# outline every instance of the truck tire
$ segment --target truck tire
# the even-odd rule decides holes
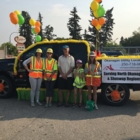
[[[103,84],[101,94],[102,92],[102,96],[104,101],[107,105],[116,106],[120,106],[124,104],[128,101],[130,96],[130,92],[128,86],[124,84]],[[117,91],[117,93],[119,96],[119,98],[117,100],[113,98],[112,99],[112,95],[113,91]]]
[[[0,98],[7,98],[11,96],[13,91],[13,86],[12,81],[11,81],[5,76],[0,75]]]

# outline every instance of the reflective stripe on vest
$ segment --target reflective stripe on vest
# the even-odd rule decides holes
[[[98,68],[100,65],[99,61],[98,63],[97,61],[96,67],[95,65],[93,72],[94,70],[94,73],[96,73]],[[90,70],[86,76],[91,75]],[[97,74],[94,75],[97,76]],[[89,65],[88,66],[89,68]]]
[[[43,78],[43,72],[42,74],[43,70],[43,60],[44,59],[40,58],[40,62],[39,63],[34,55],[32,58],[31,56],[31,60],[30,67],[31,72],[29,72],[29,76],[35,78]]]
[[[95,74],[92,76],[90,72],[88,72],[88,74],[86,76],[86,81],[92,85],[92,78],[101,78],[101,75]],[[94,74],[95,72],[96,73],[98,68],[100,65],[100,63],[98,61],[96,65],[94,68]],[[88,65],[88,67],[89,67],[89,66]]]
[[[81,78],[78,76],[76,76],[74,80],[73,86],[76,86],[77,88],[81,88],[85,86],[85,78]],[[80,73],[84,73],[84,70],[83,69],[79,69],[78,71],[79,75]]]
[[[50,77],[53,72],[54,65],[55,63],[55,59],[52,58],[51,63],[50,65],[48,59],[45,59],[45,63],[44,61],[45,65],[45,69],[44,80],[47,80],[47,77]],[[56,80],[57,78],[57,72],[55,72],[52,77],[52,80]]]

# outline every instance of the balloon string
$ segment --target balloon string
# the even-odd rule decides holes
[[[99,44],[100,46],[99,37],[99,32],[100,31],[96,30],[96,50],[99,50]]]

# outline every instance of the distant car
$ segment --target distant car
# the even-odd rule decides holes
[[[101,51],[101,55],[103,53],[107,55],[108,56],[119,56],[124,54],[120,51]]]

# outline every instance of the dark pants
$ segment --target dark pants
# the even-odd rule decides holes
[[[72,90],[73,88],[73,78],[71,77],[66,78],[68,79],[64,79],[61,77],[59,77],[58,82],[58,89],[63,90]]]
[[[46,97],[53,97],[53,91],[54,89],[55,81],[45,81],[46,91]]]

